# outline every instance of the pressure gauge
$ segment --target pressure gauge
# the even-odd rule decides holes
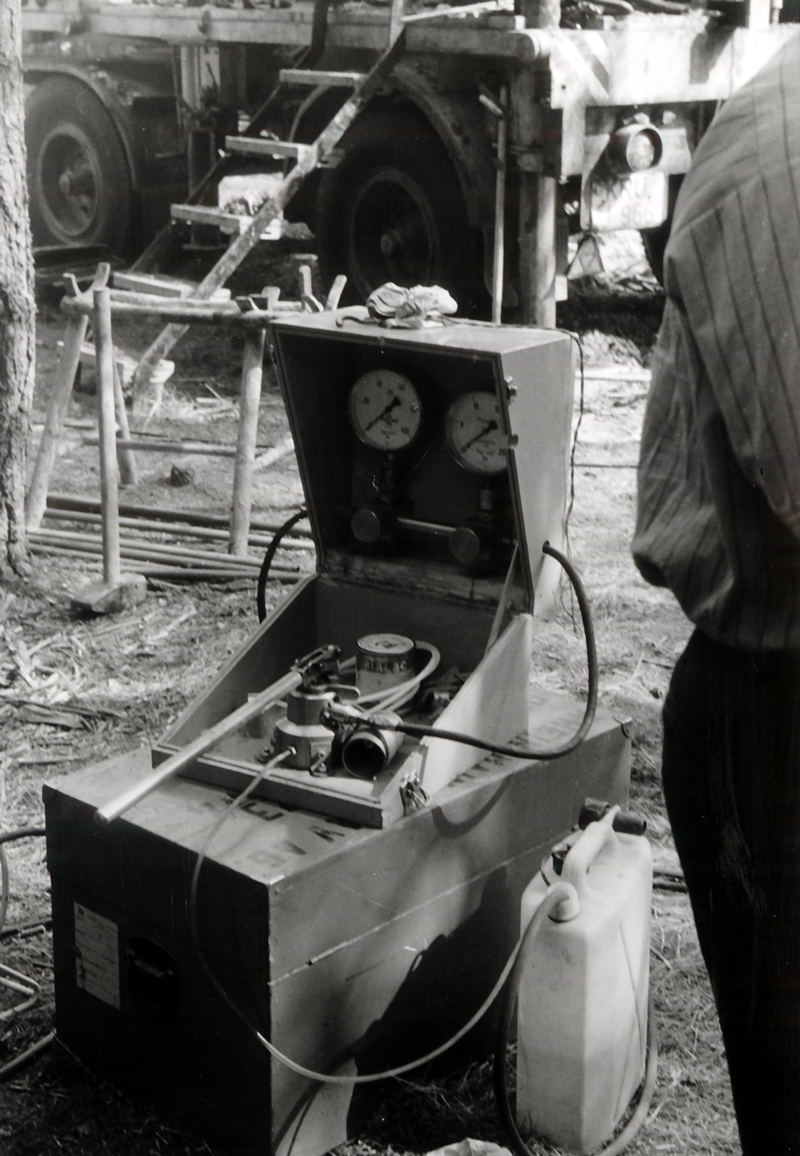
[[[485,475],[492,475],[501,472],[506,466],[508,439],[503,426],[498,400],[494,394],[484,391],[472,391],[461,396],[450,406],[446,421],[446,436],[448,447],[457,462],[469,471]]]
[[[422,418],[422,408],[419,395],[413,384],[404,376],[394,371],[380,369],[368,371],[358,378],[350,391],[348,407],[350,419],[355,433],[364,444],[374,449],[391,452],[404,449],[414,441],[420,429]]]

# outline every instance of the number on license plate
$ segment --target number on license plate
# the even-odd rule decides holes
[[[666,221],[668,209],[668,183],[667,174],[660,172],[642,172],[624,176],[599,177],[594,173],[584,179],[581,202],[581,227],[598,232],[622,229],[643,229],[656,227]]]

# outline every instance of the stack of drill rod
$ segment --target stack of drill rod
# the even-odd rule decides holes
[[[229,539],[228,518],[175,510],[120,505],[120,558],[135,562],[137,571],[151,578],[217,581],[245,577],[257,578],[264,552],[278,527],[262,521],[251,522],[248,544],[258,552],[252,555],[234,555],[222,552]],[[102,519],[99,501],[54,494],[48,496],[44,528],[29,532],[29,545],[34,552],[81,558],[102,557]],[[286,535],[281,547],[293,555],[292,561],[278,561],[270,568],[270,578],[285,583],[294,583],[304,574],[300,562],[304,553],[314,549],[312,539],[295,529]]]

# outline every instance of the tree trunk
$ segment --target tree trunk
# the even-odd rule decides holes
[[[35,306],[33,290],[33,265],[29,225],[24,136],[24,106],[21,60],[21,27],[20,0],[0,0],[0,185],[0,576],[24,573],[28,559],[24,519],[25,470],[34,382],[35,334]]]

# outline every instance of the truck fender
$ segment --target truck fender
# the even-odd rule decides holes
[[[143,185],[143,172],[145,165],[143,144],[137,139],[128,105],[133,103],[139,94],[135,87],[126,82],[126,101],[122,101],[110,82],[109,74],[106,70],[82,66],[66,61],[50,61],[34,62],[29,59],[25,61],[24,84],[34,86],[53,76],[67,76],[79,80],[96,96],[110,116],[120,139],[130,173],[132,192],[140,193]]]
[[[394,88],[421,111],[444,145],[452,161],[461,187],[471,227],[482,229],[493,222],[495,186],[494,150],[488,127],[489,115],[475,97],[454,93],[441,94],[431,80],[419,68],[401,63],[395,70],[392,79]]]

